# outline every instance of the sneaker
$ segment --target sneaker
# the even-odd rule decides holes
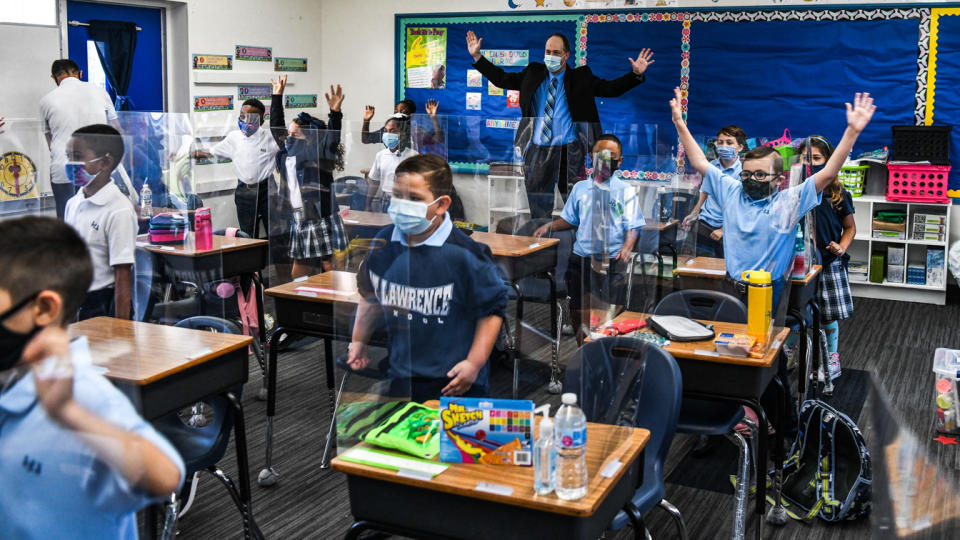
[[[734,429],[742,435],[748,438],[752,433],[752,429],[751,424],[755,426],[759,425],[758,417],[753,409],[748,407],[744,407],[744,416],[747,422],[742,422],[737,424]],[[768,434],[771,435],[775,434],[775,430],[772,423],[768,423]]]
[[[831,353],[829,353],[827,361],[827,370],[829,374],[831,380],[837,379],[841,374],[841,367],[839,359],[839,355],[836,351]]]

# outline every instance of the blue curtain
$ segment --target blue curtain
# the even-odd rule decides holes
[[[90,38],[96,42],[97,52],[109,83],[116,93],[116,101],[115,106],[117,110],[130,110],[132,104],[127,94],[130,84],[134,55],[137,43],[137,30],[136,23],[116,21],[90,20],[88,30]]]

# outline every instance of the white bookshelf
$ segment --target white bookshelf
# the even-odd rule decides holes
[[[488,230],[494,232],[497,224],[501,219],[522,214],[529,215],[529,211],[524,182],[524,177],[520,175],[498,175],[490,174],[488,178],[488,195],[489,199]]]
[[[946,286],[948,273],[946,251],[950,235],[949,229],[951,208],[950,204],[890,202],[883,195],[864,195],[853,199],[857,232],[848,252],[851,257],[851,261],[871,263],[870,257],[873,253],[884,252],[890,246],[905,248],[903,281],[889,281],[884,267],[884,281],[880,283],[850,280],[851,291],[854,296],[945,305],[946,298]],[[906,267],[910,265],[922,265],[926,268],[926,248],[936,248],[944,250],[943,271],[942,283],[918,285],[906,282],[907,271]],[[906,238],[902,240],[885,238],[873,238],[873,230],[872,223],[875,212],[882,209],[900,209],[905,211],[907,216]],[[925,214],[940,214],[946,216],[944,241],[934,241],[916,240],[912,238],[914,217],[916,213]]]

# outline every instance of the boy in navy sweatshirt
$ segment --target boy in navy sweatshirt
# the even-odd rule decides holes
[[[446,161],[436,155],[424,154],[408,158],[399,165],[388,212],[394,225],[386,227],[376,236],[387,245],[370,253],[357,277],[359,291],[364,298],[358,307],[348,361],[351,369],[362,369],[368,365],[367,342],[380,317],[387,328],[390,352],[388,373],[392,395],[406,395],[419,402],[444,396],[486,396],[489,392],[489,370],[487,363],[505,315],[508,290],[492,260],[489,248],[472,240],[454,226],[448,212],[454,192],[451,171]]]

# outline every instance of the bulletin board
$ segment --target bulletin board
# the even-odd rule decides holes
[[[955,89],[960,81],[960,8],[934,9],[924,7],[826,8],[764,8],[589,12],[572,10],[532,14],[413,14],[396,16],[396,97],[414,99],[420,108],[427,99],[437,99],[453,124],[450,134],[471,133],[481,145],[450,139],[448,157],[453,165],[466,168],[513,157],[511,122],[520,118],[520,109],[507,106],[507,95],[490,95],[486,78],[480,87],[467,87],[472,61],[466,49],[465,34],[470,29],[483,39],[483,50],[529,50],[529,62],[542,62],[543,44],[550,33],[562,32],[571,38],[571,65],[589,65],[595,75],[611,80],[629,71],[628,55],[635,57],[644,46],[655,50],[655,63],[647,70],[647,81],[619,98],[597,99],[603,130],[617,134],[626,144],[623,176],[651,180],[667,180],[674,169],[652,157],[676,153],[677,144],[667,105],[675,85],[682,88],[689,128],[699,138],[711,138],[722,125],[735,124],[744,128],[748,137],[779,138],[786,127],[796,137],[818,133],[837,143],[845,127],[844,103],[852,100],[855,91],[869,91],[879,106],[873,122],[858,140],[854,153],[892,145],[891,125],[950,123],[960,116],[960,100],[955,93],[936,95],[936,108],[929,84]],[[407,35],[410,28],[446,29],[445,82],[442,88],[409,88],[405,76]],[[935,73],[929,70],[933,12],[941,24],[939,48],[947,52]],[[481,93],[480,109],[467,108],[467,92]],[[953,156],[960,156],[960,128],[954,132]],[[960,170],[950,180],[960,198]],[[638,155],[630,164],[630,152]]]

